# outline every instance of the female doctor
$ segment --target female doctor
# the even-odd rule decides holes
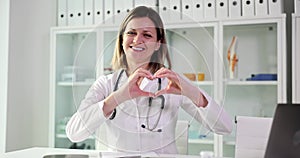
[[[178,116],[178,111],[180,107],[192,116],[210,130],[219,134],[227,134],[231,132],[232,128],[232,123],[230,118],[224,110],[208,95],[202,90],[192,84],[189,80],[178,74],[170,69],[171,64],[168,52],[164,27],[161,19],[158,13],[151,8],[140,6],[132,10],[127,16],[121,24],[112,62],[114,73],[106,76],[100,76],[90,88],[75,114],[71,118],[67,124],[66,129],[67,136],[73,142],[79,142],[86,139],[98,130],[102,126],[106,126],[107,140],[107,145],[111,148],[117,151],[136,152],[151,152],[177,154],[175,142],[175,129]],[[163,66],[167,61],[169,68]]]

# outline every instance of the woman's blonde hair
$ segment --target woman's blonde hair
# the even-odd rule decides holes
[[[125,53],[122,46],[123,40],[123,35],[126,28],[126,27],[131,20],[135,18],[148,17],[155,25],[156,30],[157,34],[157,41],[160,41],[161,44],[159,49],[152,54],[151,60],[149,64],[149,68],[150,72],[154,73],[155,72],[162,67],[166,67],[164,65],[165,59],[167,62],[168,68],[172,69],[171,68],[171,63],[169,54],[167,46],[166,36],[163,23],[159,15],[156,11],[151,8],[150,8],[143,6],[139,6],[130,11],[129,13],[124,19],[120,26],[117,39],[113,57],[112,60],[112,66],[113,70],[123,69],[127,69],[129,67],[128,66]]]

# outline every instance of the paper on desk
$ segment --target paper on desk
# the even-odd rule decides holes
[[[108,152],[104,151],[106,152],[99,152],[99,157],[102,158],[135,158],[150,157],[155,157],[159,156],[157,154],[153,152],[141,153],[134,153],[118,152]]]
[[[237,118],[238,125],[237,123],[236,144],[236,157],[247,157],[245,153],[248,153],[245,151],[251,151],[252,155],[263,155],[265,149],[268,141],[268,138],[270,131],[272,123],[272,118],[253,117],[239,116]]]

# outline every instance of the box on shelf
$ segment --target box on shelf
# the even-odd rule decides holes
[[[68,17],[67,12],[67,0],[58,0],[57,3],[57,25],[60,26],[67,26],[67,15]]]
[[[269,14],[272,15],[279,15],[283,13],[283,1],[281,0],[268,0]]]
[[[94,22],[96,25],[103,24],[104,18],[104,10],[103,6],[104,8],[103,0],[94,0]]]
[[[216,13],[215,0],[204,0],[204,17],[207,18],[214,18],[216,17]]]
[[[193,1],[189,0],[181,0],[182,8],[182,21],[188,22],[189,21],[193,21],[194,16],[193,15]]]
[[[79,26],[84,24],[84,6],[83,8],[84,4],[84,1],[82,0],[68,0],[67,4],[68,8],[67,14],[68,12],[68,18],[67,23],[68,21],[68,26]]]
[[[250,81],[260,81],[258,80],[265,81],[275,80],[276,81],[277,79],[277,74],[253,74],[252,73],[251,78],[248,78],[245,80]]]
[[[300,0],[294,0],[294,10],[296,15],[300,15]]]
[[[198,21],[204,18],[204,0],[193,0],[193,9],[192,7],[193,13],[193,19],[196,21]]]
[[[219,18],[227,18],[229,15],[228,0],[216,0],[216,17]]]
[[[228,3],[229,11],[229,17],[240,17],[242,16],[241,9],[241,5],[242,7],[241,2],[240,0],[229,0],[229,5]]]
[[[246,17],[253,16],[254,16],[254,0],[242,0],[242,16]]]
[[[258,16],[264,16],[268,15],[268,5],[267,0],[255,0],[255,15]]]
[[[91,76],[89,74],[89,70],[85,68],[81,67],[71,66],[65,66],[61,75],[61,81],[67,82],[84,81],[86,80],[84,79],[91,78]]]

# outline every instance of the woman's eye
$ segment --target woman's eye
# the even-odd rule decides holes
[[[128,31],[127,34],[128,35],[135,35],[136,33],[132,31]]]
[[[152,38],[152,35],[148,34],[144,34],[145,37],[148,38]]]

